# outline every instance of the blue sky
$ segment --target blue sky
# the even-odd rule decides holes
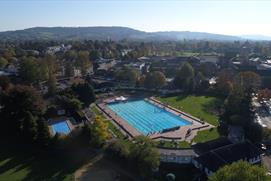
[[[233,35],[254,34],[258,34],[271,36],[271,10],[271,1],[265,0],[260,0],[256,1],[250,0],[212,0],[208,1],[202,0],[118,0],[0,0],[0,31],[21,29],[38,26],[125,26],[146,31],[193,31],[217,33]]]

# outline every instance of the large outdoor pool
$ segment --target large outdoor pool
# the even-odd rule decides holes
[[[176,115],[150,103],[144,100],[135,100],[137,101],[132,101],[117,103],[112,103],[108,104],[108,107],[119,116],[126,121],[133,127],[137,129],[141,133],[146,135],[150,133],[162,131],[163,130],[172,128],[180,126],[185,126],[190,124],[192,123]]]
[[[70,129],[66,121],[67,120],[62,120],[64,121],[61,121],[57,123],[50,125],[52,126],[53,134],[55,135],[56,133],[67,134],[70,132]]]

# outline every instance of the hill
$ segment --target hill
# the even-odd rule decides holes
[[[208,33],[197,32],[181,31],[159,32],[152,32],[150,33],[129,28],[125,27],[37,27],[21,30],[0,32],[0,39],[5,41],[24,40],[108,40],[112,40],[117,41],[125,39],[137,41],[150,41],[181,40],[185,39],[192,40],[205,40],[226,41],[243,40],[239,37]]]

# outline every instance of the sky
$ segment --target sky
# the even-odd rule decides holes
[[[48,27],[59,26],[65,27],[94,26],[123,26],[150,32],[157,31],[191,31],[215,33],[231,35],[245,35],[250,34],[271,36],[271,1],[265,0],[168,0],[0,0],[0,31],[23,29],[31,27],[44,26]]]

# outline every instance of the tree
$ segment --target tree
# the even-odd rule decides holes
[[[44,110],[44,105],[40,96],[33,88],[26,86],[21,86],[19,85],[12,88],[8,91],[2,94],[1,100],[1,104],[2,108],[0,113],[1,121],[2,132],[6,133],[9,135],[15,136],[20,136],[20,134],[22,130],[20,129],[24,128],[23,124],[27,123],[27,122],[23,123],[23,120],[28,121],[32,118],[31,117],[28,113],[28,112],[32,114],[34,117],[42,115]],[[28,119],[26,120],[25,119],[28,115]]]
[[[156,71],[148,73],[146,77],[145,76],[144,84],[146,88],[153,88],[157,89],[161,88],[166,85],[166,80],[165,76],[162,72],[158,71]]]
[[[38,120],[37,125],[37,131],[38,129],[37,138],[37,142],[40,146],[45,147],[49,145],[50,139],[50,134],[48,124],[44,118],[40,118],[42,119]]]
[[[35,58],[31,57],[24,59],[20,61],[20,65],[19,74],[25,82],[29,83],[33,83],[37,81],[38,80],[39,70],[37,62]]]
[[[225,70],[221,70],[223,71],[219,72],[216,80],[216,90],[217,94],[221,95],[226,97],[226,95],[227,97],[232,90],[233,86],[233,76],[231,71]]]
[[[106,122],[104,122],[100,116],[96,116],[96,117],[93,123],[86,124],[84,127],[84,133],[87,138],[90,142],[92,144],[99,147],[103,145],[109,137],[108,130],[108,126]]]
[[[72,90],[73,88],[73,90],[78,96],[79,100],[83,102],[84,104],[84,106],[88,106],[93,102],[95,101],[95,96],[94,91],[92,87],[89,83],[85,82],[86,83],[80,83],[76,85],[73,85]]]
[[[5,58],[1,57],[0,58],[0,68],[1,68],[5,67],[8,63],[8,62]]]
[[[125,67],[124,68],[118,71],[117,71],[116,75],[116,79],[117,81],[129,83],[131,85],[135,85],[136,81],[137,81],[139,76],[139,72],[135,70]]]
[[[92,65],[89,59],[89,52],[85,51],[79,51],[78,53],[78,57],[76,62],[76,66],[80,68],[82,75],[84,76],[89,72],[87,72],[88,70]]]
[[[112,141],[109,145],[107,149],[107,153],[113,157],[120,159],[124,159],[123,160],[127,159],[130,153],[130,149],[128,144],[122,140],[117,139],[117,140]]]
[[[158,151],[156,147],[155,149],[155,145],[154,142],[147,137],[143,136],[139,136],[134,139],[134,144],[132,145],[131,152],[130,156],[133,161],[136,165],[140,174],[144,177],[146,177],[150,176],[153,170],[158,168],[160,163],[160,156]]]
[[[249,94],[256,91],[259,87],[261,82],[261,79],[259,75],[253,72],[246,71],[248,72],[242,72],[238,74],[235,78],[235,84],[236,84],[240,85],[245,94],[246,93]]]
[[[48,86],[48,94],[50,95],[54,95],[56,92],[57,87],[56,86],[57,81],[55,75],[52,73],[50,73],[49,78],[47,82]]]
[[[176,87],[183,90],[187,92],[190,91],[192,91],[194,87],[194,70],[192,66],[188,63],[184,63],[178,71],[174,79],[174,83]]]
[[[227,125],[236,125],[240,126],[244,129],[246,138],[250,139],[253,142],[260,142],[262,138],[263,134],[262,128],[259,124],[254,122],[254,113],[252,108],[251,99],[251,95],[249,94],[245,94],[242,89],[241,85],[238,85],[234,84],[233,89],[227,99],[226,99],[224,107],[225,107],[225,111],[223,113],[220,118],[222,122],[226,124]]]
[[[72,61],[76,59],[77,57],[78,56],[76,51],[72,50],[69,50],[65,52],[64,57],[67,61]]]
[[[26,141],[27,142],[31,143],[35,142],[35,141],[37,137],[38,130],[37,129],[37,122],[35,117],[28,111],[27,113],[26,111],[26,115],[23,120],[21,130],[22,128],[22,135]]]
[[[73,77],[74,75],[74,71],[73,64],[71,62],[67,62],[64,64],[65,70],[65,76],[68,77]]]
[[[41,80],[44,81],[48,80],[50,72],[49,67],[45,61],[41,60],[38,62],[37,63],[38,74],[36,75],[37,79],[37,80]]]
[[[266,181],[268,180],[268,176],[266,175],[266,171],[265,169],[261,167],[256,165],[252,165],[247,162],[243,161],[237,161],[239,162],[235,162],[230,165],[227,165],[219,169],[218,171],[208,178],[208,181],[257,181]]]

